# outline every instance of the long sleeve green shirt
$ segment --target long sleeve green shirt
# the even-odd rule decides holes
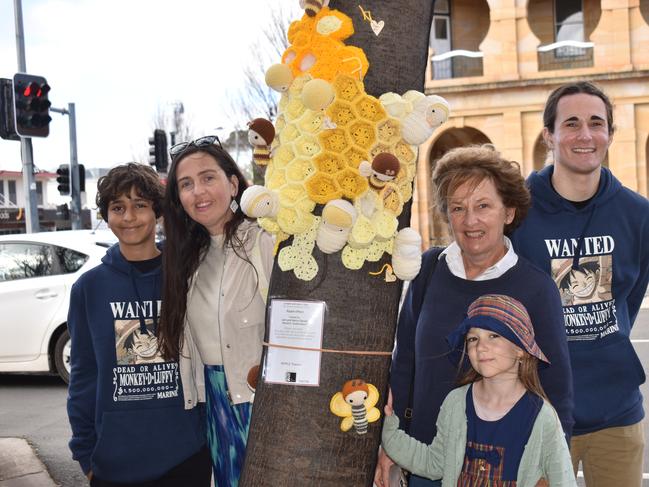
[[[469,385],[465,385],[450,392],[442,404],[437,422],[437,434],[430,445],[420,442],[398,429],[400,419],[395,415],[385,417],[382,435],[382,445],[386,453],[393,461],[414,474],[432,479],[442,479],[442,487],[455,487],[461,471],[465,455],[467,433],[466,396]],[[517,487],[534,487],[540,478],[545,478],[551,487],[577,487],[568,448],[557,414],[549,403],[544,402],[535,422],[520,463],[517,478]]]

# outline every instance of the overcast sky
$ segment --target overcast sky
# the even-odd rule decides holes
[[[46,76],[51,88],[50,99],[54,107],[66,109],[69,102],[75,102],[79,161],[90,167],[108,167],[125,162],[144,159],[148,153],[148,139],[152,134],[156,112],[160,109],[170,110],[175,102],[182,102],[189,122],[196,135],[213,134],[216,127],[230,127],[231,123],[226,116],[227,94],[235,91],[242,83],[242,68],[254,55],[250,48],[268,19],[268,11],[275,4],[299,4],[294,0],[22,0],[27,73]],[[68,117],[53,112],[49,138],[33,138],[35,166],[42,169],[53,169],[69,160]],[[15,32],[13,0],[0,0],[0,77],[12,78],[18,67]],[[0,140],[0,169],[20,170],[20,142]]]

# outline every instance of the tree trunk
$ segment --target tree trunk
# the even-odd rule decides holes
[[[322,352],[319,387],[306,387],[272,384],[259,381],[254,404],[244,470],[240,482],[240,486],[340,486],[371,486],[380,438],[382,420],[370,424],[366,435],[358,435],[352,430],[343,434],[339,427],[341,419],[330,412],[329,401],[347,380],[361,378],[377,387],[381,394],[377,405],[383,417],[383,407],[386,397],[390,356],[348,355]],[[372,276],[368,272],[378,271],[391,257],[385,253],[380,262],[367,263],[358,271],[349,270],[342,264],[340,252],[326,256],[315,247],[313,254],[319,265],[318,275],[311,281],[298,280],[292,272],[281,272],[276,261],[270,284],[269,297],[297,300],[321,300],[327,303],[322,346],[326,349],[392,351],[402,282],[384,282],[382,275]],[[368,22],[363,20],[358,1],[331,0],[330,8],[342,11],[353,19],[355,34],[345,42],[365,50],[370,66],[364,81],[366,92],[374,96],[390,91],[402,94],[409,89],[424,90],[424,79],[433,6],[433,0],[403,0],[395,1],[363,0],[360,5],[378,22],[383,20],[386,24],[378,37],[373,33]],[[409,225],[411,202],[407,202],[400,217],[400,227]]]

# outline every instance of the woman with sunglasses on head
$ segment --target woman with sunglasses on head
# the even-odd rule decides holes
[[[239,202],[247,183],[233,159],[222,147],[216,135],[174,145],[170,152],[172,159],[168,174],[164,210],[165,244],[163,298],[160,326],[160,346],[165,357],[179,359],[181,380],[187,409],[193,408],[200,402],[207,402],[208,444],[211,452],[216,486],[237,486],[243,464],[256,376],[261,357],[264,332],[266,291],[273,260],[273,239],[242,213]]]

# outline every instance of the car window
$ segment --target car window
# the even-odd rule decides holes
[[[68,248],[54,246],[55,252],[59,260],[61,267],[62,273],[70,273],[75,272],[82,267],[89,257],[86,255]]]
[[[50,275],[53,265],[53,257],[48,245],[29,243],[6,243],[0,245],[0,280],[6,281]]]
[[[44,244],[22,242],[0,243],[0,282],[37,277],[62,274],[75,272],[88,260],[88,256],[67,248]]]

